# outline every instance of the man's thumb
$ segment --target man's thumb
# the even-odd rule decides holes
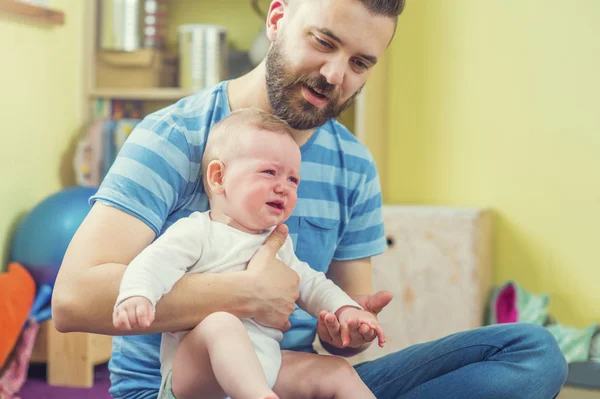
[[[263,246],[271,250],[273,254],[276,254],[281,248],[284,244],[287,239],[288,233],[288,228],[286,224],[281,224],[277,226],[267,238]]]
[[[393,296],[390,292],[386,291],[379,291],[375,294],[368,297],[368,307],[371,312],[378,314],[384,307],[388,305],[393,298]]]

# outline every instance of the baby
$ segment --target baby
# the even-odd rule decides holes
[[[208,137],[202,163],[202,180],[210,202],[210,211],[194,213],[177,221],[132,261],[124,274],[113,315],[113,323],[118,329],[146,328],[153,322],[155,305],[185,273],[218,273],[243,271],[254,254],[263,244],[274,228],[288,219],[296,205],[301,155],[288,125],[277,117],[256,109],[242,109],[234,112],[215,125]],[[240,319],[228,313],[218,312],[208,316],[191,331],[163,333],[160,352],[162,381],[159,398],[224,398],[228,396],[237,399],[279,398],[272,390],[281,366],[280,342],[283,336],[282,331],[263,326],[251,319]],[[385,341],[383,331],[374,315],[364,310],[321,272],[317,272],[296,257],[289,236],[276,256],[299,274],[299,306],[315,317],[323,310],[335,313],[341,326],[347,326],[349,322],[368,325],[377,335],[381,347]],[[323,378],[308,383],[323,386],[315,391],[335,397],[363,399],[375,397],[356,374],[351,380],[331,381],[327,376],[335,376],[334,363],[324,360],[330,357],[313,355],[321,359],[317,363],[323,370]]]

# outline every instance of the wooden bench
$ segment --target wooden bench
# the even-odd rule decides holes
[[[111,355],[112,337],[110,336],[85,333],[61,333],[56,330],[51,320],[41,324],[31,357],[31,363],[47,363],[47,384],[54,386],[83,387],[92,387],[94,382],[94,366],[108,361]]]

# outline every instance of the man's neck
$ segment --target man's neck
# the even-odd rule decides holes
[[[264,59],[258,66],[248,73],[230,82],[227,87],[230,108],[232,111],[242,108],[258,108],[267,112],[272,112],[268,99],[266,87],[266,68]],[[307,130],[297,130],[293,129],[293,136],[298,145],[301,146],[307,142],[315,131],[315,129]]]

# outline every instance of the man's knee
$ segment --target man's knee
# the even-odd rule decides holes
[[[524,344],[523,349],[524,353],[531,353],[531,358],[529,361],[533,378],[539,378],[548,382],[550,390],[558,390],[567,378],[568,366],[566,360],[559,347],[554,337],[547,329],[537,325],[526,323],[518,324]]]

